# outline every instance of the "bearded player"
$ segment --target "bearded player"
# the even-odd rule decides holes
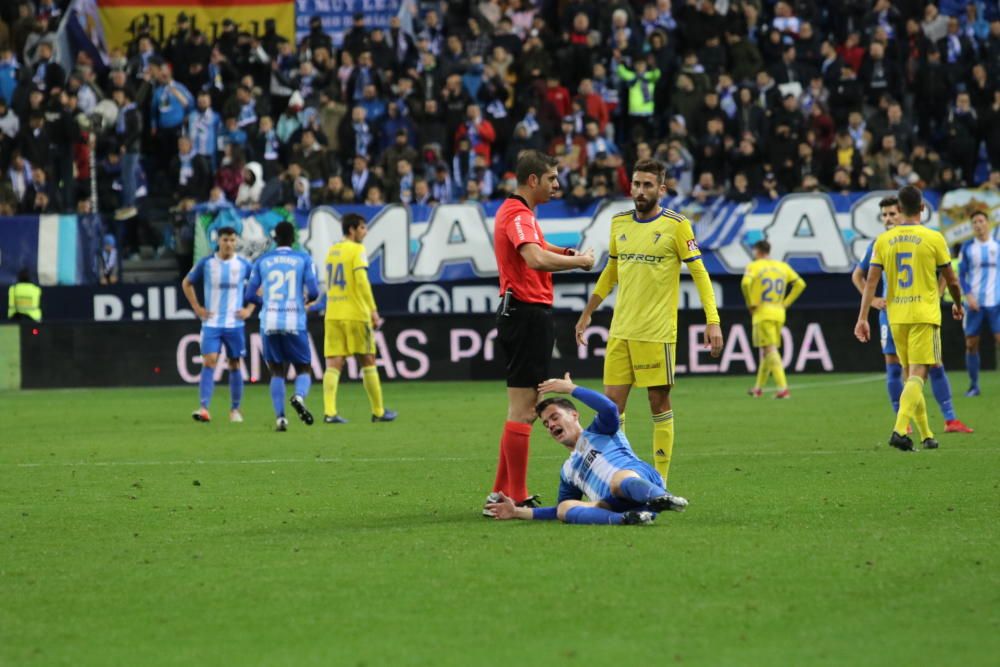
[[[664,165],[656,160],[639,160],[633,169],[632,192],[635,209],[618,214],[612,219],[608,262],[576,326],[577,344],[585,345],[584,333],[591,321],[592,314],[615,286],[619,288],[604,361],[604,390],[623,416],[632,385],[646,388],[652,415],[654,466],[666,482],[674,441],[674,419],[670,397],[674,379],[681,264],[686,265],[696,285],[706,317],[705,343],[714,358],[722,354],[723,340],[719,317],[709,274],[703,264],[690,222],[684,216],[659,205],[666,192]]]

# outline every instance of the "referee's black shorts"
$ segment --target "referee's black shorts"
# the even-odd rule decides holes
[[[551,308],[545,305],[525,303],[512,299],[508,315],[498,314],[498,341],[506,362],[507,386],[517,388],[536,388],[539,383],[550,378],[550,362],[555,339]]]

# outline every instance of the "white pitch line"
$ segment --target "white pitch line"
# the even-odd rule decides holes
[[[419,462],[459,462],[492,461],[495,457],[486,458],[480,457],[391,457],[331,458],[318,457],[309,459],[194,460],[176,461],[91,461],[69,462],[0,463],[0,467],[32,468],[47,467],[121,467],[203,465],[259,465],[282,464],[323,463],[396,463]],[[821,456],[876,451],[875,449],[845,450],[782,451],[750,452],[745,451],[685,452],[683,457],[756,456],[794,455]],[[841,380],[801,384],[791,384],[788,388],[797,390],[812,388],[860,384],[884,380],[883,374]],[[1000,450],[986,449],[947,450],[953,452],[991,452]],[[548,456],[534,457],[543,460],[562,460],[562,457]],[[765,392],[773,392],[777,389],[766,389]]]
[[[867,375],[863,377],[834,381],[799,384],[789,384],[789,389],[793,389],[797,390],[805,388],[827,387],[836,386],[860,384],[884,380],[885,376],[883,373],[878,375]],[[763,390],[766,392],[776,392],[777,388],[770,388]]]
[[[31,468],[54,467],[124,467],[234,465],[256,465],[356,463],[401,463],[492,462],[495,457],[369,457],[351,458],[347,457],[335,458],[308,458],[227,460],[124,461],[33,462],[23,463],[0,463],[0,467]],[[691,458],[785,456],[827,456],[874,453],[888,448],[874,442],[870,448],[844,450],[768,451],[733,451],[685,452],[682,457]],[[1000,453],[999,448],[973,448],[971,449],[946,449],[946,453]],[[565,460],[559,456],[535,456],[534,460]]]

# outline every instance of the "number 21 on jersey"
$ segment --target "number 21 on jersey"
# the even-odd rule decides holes
[[[296,274],[295,270],[282,271],[277,269],[271,271],[267,274],[268,292],[268,299],[272,301],[293,300],[296,298]]]

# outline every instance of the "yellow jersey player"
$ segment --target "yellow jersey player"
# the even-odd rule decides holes
[[[616,403],[623,422],[626,403],[632,386],[647,388],[653,423],[654,466],[663,478],[667,478],[674,440],[674,424],[669,392],[675,381],[674,372],[680,268],[686,264],[699,292],[706,317],[705,343],[715,358],[721,354],[723,343],[719,317],[709,274],[703,264],[690,222],[683,216],[658,204],[666,192],[664,167],[659,161],[647,159],[638,161],[633,169],[632,192],[635,209],[618,214],[612,219],[608,262],[576,326],[577,343],[585,344],[584,334],[595,310],[617,284],[618,292],[604,363],[605,394]]]
[[[924,447],[928,449],[938,448],[938,444],[929,426],[923,388],[931,366],[941,364],[940,330],[941,322],[937,272],[941,272],[955,302],[952,306],[953,318],[961,320],[963,315],[962,296],[944,237],[938,232],[922,226],[919,221],[924,205],[921,191],[913,186],[906,186],[897,193],[903,222],[876,238],[855,332],[856,338],[865,343],[870,338],[869,311],[883,273],[885,277],[887,315],[898,357],[907,376],[889,445],[905,451],[913,451],[913,441],[905,434],[911,420],[915,423]]]
[[[807,284],[786,262],[770,259],[770,245],[765,239],[755,243],[752,248],[754,260],[747,267],[741,283],[744,298],[752,317],[752,343],[759,351],[759,366],[755,385],[747,392],[754,397],[760,397],[769,375],[773,375],[777,386],[776,400],[790,397],[781,356],[778,351],[782,340],[781,333],[786,317],[786,310],[800,295]]]
[[[367,274],[368,262],[362,242],[367,232],[367,226],[363,217],[357,214],[346,214],[342,220],[343,240],[331,246],[325,259],[326,300],[324,354],[327,359],[323,382],[324,406],[324,422],[330,424],[347,423],[338,413],[336,403],[338,385],[347,356],[354,355],[360,362],[364,387],[369,399],[373,422],[392,421],[397,417],[396,411],[384,409],[380,381],[375,361],[376,350],[374,332],[383,322],[378,313]]]

